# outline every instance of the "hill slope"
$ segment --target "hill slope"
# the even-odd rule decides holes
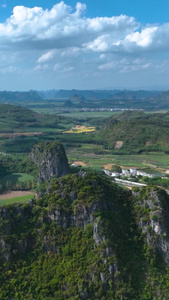
[[[167,150],[169,145],[169,121],[168,114],[145,114],[142,112],[133,112],[129,111],[131,112],[126,112],[119,115],[114,116],[107,119],[105,124],[101,130],[101,137],[105,143],[106,146],[113,149],[116,149],[117,142],[121,141],[121,149],[134,152],[146,150],[147,151],[155,150],[153,151],[163,150]]]

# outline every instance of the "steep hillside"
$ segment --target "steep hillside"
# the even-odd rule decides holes
[[[76,299],[107,300],[120,299],[167,299],[169,293],[168,252],[169,243],[168,236],[168,226],[167,216],[169,209],[169,198],[165,193],[153,188],[135,191],[134,195],[129,191],[124,190],[116,185],[92,174],[82,173],[78,175],[69,175],[58,180],[54,179],[46,194],[41,199],[31,200],[28,204],[11,206],[0,209],[0,249],[1,253],[0,262],[0,299],[26,299],[33,300]]]

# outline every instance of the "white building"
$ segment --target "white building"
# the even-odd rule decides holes
[[[122,175],[129,176],[130,175],[130,171],[126,169],[122,169]]]
[[[130,174],[136,176],[137,174],[137,170],[132,168],[130,168]]]

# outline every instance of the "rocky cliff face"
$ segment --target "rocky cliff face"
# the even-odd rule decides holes
[[[131,191],[127,191],[114,184],[92,174],[83,174],[79,175],[71,175],[53,180],[46,194],[42,198],[31,200],[28,204],[20,205],[15,205],[0,209],[0,281],[3,283],[0,288],[0,299],[6,300],[10,298],[17,299],[86,299],[97,300],[104,299],[108,300],[117,299],[152,299],[156,297],[160,299],[167,298],[169,293],[168,282],[168,220],[169,200],[165,192],[151,188],[139,190],[132,195]]]
[[[68,162],[63,145],[58,142],[54,141],[56,142],[42,142],[37,145],[34,146],[32,150],[30,155],[30,159],[36,164],[39,169],[39,181],[42,182],[46,180],[50,180],[52,179],[54,175],[58,177],[61,177],[66,175],[69,174],[69,169]]]
[[[164,190],[157,188],[143,188],[138,194],[135,199],[137,204],[138,214],[137,216],[138,220],[138,225],[142,232],[148,246],[159,252],[163,257],[166,263],[169,264],[169,197]]]

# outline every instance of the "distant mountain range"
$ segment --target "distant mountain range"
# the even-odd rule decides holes
[[[140,90],[136,91],[122,90],[75,90],[77,89],[67,90],[62,89],[60,90],[36,91],[42,98],[47,99],[47,98],[54,99],[61,99],[78,98],[82,97],[86,99],[118,99],[116,98],[123,99],[121,98],[130,99],[138,99],[150,97],[153,97],[162,92],[158,91],[152,91]]]
[[[13,92],[9,91],[0,91],[0,103],[6,103],[18,105],[21,105],[32,108],[32,105],[36,105],[37,101],[42,108],[43,105],[48,106],[55,102],[56,107],[58,102],[63,102],[62,106],[70,108],[101,108],[124,109],[133,109],[156,110],[169,110],[169,91],[162,92],[160,91],[152,91],[140,90],[136,91],[126,90],[74,90],[60,90],[38,91],[32,90],[25,92],[21,92],[17,91]]]
[[[0,102],[14,102],[31,101],[42,101],[42,99],[37,92],[33,91],[24,92],[20,92],[16,91],[17,92],[7,91],[0,91]]]

